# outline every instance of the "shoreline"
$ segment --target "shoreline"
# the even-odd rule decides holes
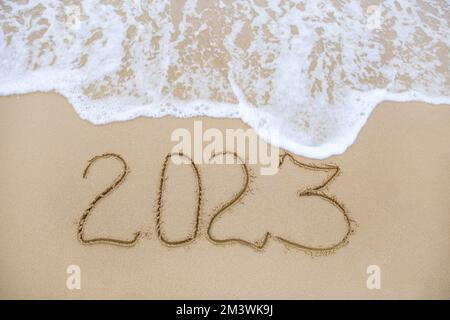
[[[355,127],[344,137],[340,137],[335,141],[328,142],[321,145],[314,146],[303,145],[285,138],[280,139],[278,132],[280,130],[263,129],[263,132],[251,124],[253,121],[246,120],[244,115],[250,113],[244,110],[233,112],[229,115],[224,111],[217,115],[208,113],[204,114],[201,112],[184,116],[170,113],[161,115],[151,114],[142,114],[145,110],[145,108],[139,111],[140,115],[127,116],[115,114],[116,118],[105,122],[94,122],[90,119],[77,112],[76,108],[65,95],[55,90],[47,91],[40,91],[29,93],[22,93],[0,96],[0,98],[4,98],[34,94],[55,95],[62,97],[72,107],[79,118],[87,122],[96,126],[101,126],[119,122],[125,122],[141,118],[149,118],[160,119],[173,117],[183,119],[205,118],[222,119],[230,119],[240,121],[246,126],[255,131],[259,138],[270,145],[274,135],[277,135],[275,147],[286,150],[296,155],[317,160],[324,160],[331,157],[344,154],[348,148],[352,146],[358,138],[361,132],[369,120],[372,114],[381,105],[388,104],[419,104],[428,105],[432,107],[450,107],[450,103],[446,97],[435,98],[426,96],[420,93],[413,91],[395,94],[386,92],[381,90],[372,90],[372,96],[384,95],[384,98],[376,98],[377,102],[359,125]],[[224,104],[223,111],[235,105]],[[192,105],[207,103],[200,101],[194,101]],[[411,95],[418,98],[412,100],[406,97]],[[237,112],[244,114],[231,115]],[[274,116],[267,115],[270,119]],[[302,149],[300,152],[293,151]]]

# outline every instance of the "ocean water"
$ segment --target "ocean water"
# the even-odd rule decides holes
[[[279,139],[272,142],[297,154],[314,158],[321,158],[344,152],[353,142],[375,106],[384,100],[450,103],[449,44],[450,5],[448,0],[395,0],[373,1],[339,0],[278,1],[274,0],[150,0],[144,1],[93,0],[75,1],[47,0],[0,0],[0,96],[38,91],[56,91],[65,96],[75,108],[80,117],[96,124],[128,120],[139,116],[160,117],[166,115],[188,117],[201,115],[240,118],[268,141],[276,132]]]

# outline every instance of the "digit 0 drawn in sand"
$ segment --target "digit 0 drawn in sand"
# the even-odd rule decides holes
[[[161,172],[159,189],[158,194],[156,214],[156,230],[159,240],[164,244],[170,246],[178,246],[188,244],[196,238],[198,233],[200,216],[202,201],[202,183],[200,174],[198,169],[193,160],[188,156],[181,153],[177,153],[167,154],[163,163]],[[167,174],[168,161],[174,156],[178,156],[183,158],[188,161],[192,168],[196,178],[197,188],[196,218],[194,228],[192,234],[188,236],[182,240],[172,241],[167,238],[162,230],[163,221],[162,217],[163,201],[163,197],[165,184],[168,179]]]
[[[112,158],[118,160],[122,165],[122,171],[115,179],[110,186],[109,186],[102,192],[90,203],[88,208],[84,212],[79,222],[77,232],[78,238],[81,243],[85,245],[102,244],[107,244],[121,246],[134,246],[138,240],[142,232],[136,232],[133,239],[129,240],[125,240],[110,238],[100,238],[85,239],[84,232],[84,228],[88,218],[96,204],[118,187],[125,179],[129,172],[128,166],[125,160],[120,155],[113,153],[104,153],[104,154],[96,156],[90,159],[83,173],[83,178],[86,179],[90,168],[97,160]]]
[[[224,155],[227,154],[231,155],[240,162],[240,166],[244,175],[243,183],[240,189],[231,200],[227,202],[223,205],[214,213],[207,230],[207,236],[212,242],[217,244],[236,243],[258,250],[263,249],[266,245],[271,237],[288,246],[296,248],[311,254],[325,255],[330,254],[348,243],[348,239],[353,232],[352,222],[344,205],[337,200],[334,196],[329,195],[323,191],[336,177],[340,173],[340,169],[337,165],[327,164],[323,165],[307,164],[301,162],[297,160],[289,153],[285,153],[280,156],[279,167],[280,170],[287,157],[297,166],[309,170],[331,172],[329,176],[317,185],[309,187],[303,190],[298,191],[298,197],[317,197],[332,204],[343,216],[346,224],[346,232],[339,242],[326,247],[310,246],[290,240],[284,237],[267,232],[262,241],[252,242],[239,238],[229,238],[219,239],[213,235],[212,230],[213,226],[222,215],[235,204],[241,201],[247,192],[250,184],[249,171],[248,167],[238,155],[234,153],[225,152],[220,154]],[[211,158],[218,156],[218,153]]]

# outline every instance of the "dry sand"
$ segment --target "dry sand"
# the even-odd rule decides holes
[[[450,107],[417,103],[384,103],[376,108],[354,145],[344,154],[321,161],[296,158],[317,164],[333,162],[341,168],[342,174],[329,185],[327,192],[343,202],[358,225],[346,246],[327,256],[313,257],[272,239],[259,251],[237,244],[216,245],[206,239],[206,229],[214,209],[232,196],[242,184],[242,173],[237,166],[201,166],[205,201],[201,214],[197,238],[189,245],[173,248],[160,243],[155,228],[155,214],[162,162],[174,144],[170,139],[171,131],[181,127],[193,129],[193,119],[164,118],[160,119],[140,118],[127,122],[96,126],[80,119],[65,99],[57,94],[31,94],[0,98],[0,218],[0,298],[294,298],[450,298],[450,147]],[[276,176],[260,176],[254,167],[256,177],[243,204],[236,205],[217,231],[217,236],[236,236],[252,241],[263,238],[266,230],[304,243],[319,244],[333,243],[346,230],[340,213],[319,199],[299,199],[296,191],[324,176],[297,167],[289,161]],[[164,195],[165,231],[171,234],[190,234],[195,210],[195,181],[191,168],[173,166],[168,173],[169,178]],[[106,245],[82,246],[77,239],[77,223],[87,206],[120,172],[120,164],[110,159],[95,164],[85,180],[81,176],[89,158],[106,152],[119,153],[128,163],[130,172],[123,183],[93,210],[85,228],[86,236],[130,239],[138,229],[144,236],[131,248]],[[248,128],[240,120],[201,118],[205,128]],[[68,265],[78,265],[81,269],[81,290],[68,290],[66,285]],[[366,268],[375,264],[381,268],[381,290],[368,290]]]

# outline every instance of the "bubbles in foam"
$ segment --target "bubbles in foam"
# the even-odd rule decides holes
[[[112,0],[60,1],[21,0],[0,2],[0,94],[7,94],[55,90],[67,97],[81,117],[97,124],[130,119],[143,115],[153,117],[172,115],[183,117],[200,115],[241,118],[268,140],[271,130],[278,130],[280,139],[279,145],[301,155],[319,158],[342,152],[352,143],[375,105],[384,100],[420,100],[433,103],[449,103],[450,82],[448,69],[449,51],[449,29],[447,19],[450,9],[447,1],[368,1],[220,0],[171,0],[116,1]]]

